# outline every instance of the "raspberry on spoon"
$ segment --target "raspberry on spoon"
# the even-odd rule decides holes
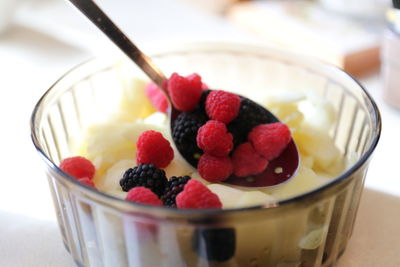
[[[221,122],[213,120],[209,120],[209,121],[198,129],[197,138],[196,137],[198,147],[202,149],[204,152],[214,156],[218,156],[220,157],[227,156],[232,149],[233,145],[233,138],[231,133],[227,132],[227,128],[225,124]]]
[[[277,123],[263,124],[259,125],[253,128],[249,134],[248,138],[254,147],[256,151],[265,157],[266,159],[271,160],[279,156],[289,143],[291,139],[291,134],[289,128],[284,124],[279,122],[275,122]]]
[[[167,87],[171,100],[175,108],[181,111],[189,112],[195,109],[200,99],[203,89],[203,85],[201,81],[201,77],[198,75],[193,75],[186,77],[181,76],[174,72],[168,80]]]

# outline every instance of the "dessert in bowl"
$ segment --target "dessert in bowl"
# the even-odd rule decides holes
[[[272,110],[279,119],[288,125],[300,152],[300,165],[297,175],[286,183],[263,189],[256,189],[228,186],[222,183],[209,183],[175,151],[173,160],[165,169],[167,177],[188,175],[200,181],[221,200],[222,209],[184,209],[154,206],[126,201],[126,193],[119,184],[124,171],[137,165],[135,157],[136,142],[142,132],[149,130],[161,132],[166,139],[173,141],[165,114],[158,112],[144,92],[148,81],[132,63],[96,59],[79,66],[60,79],[40,100],[32,116],[32,135],[34,143],[46,162],[48,176],[64,243],[79,266],[215,266],[328,266],[336,261],[346,247],[354,222],[369,158],[377,143],[380,133],[380,118],[375,103],[355,80],[335,67],[270,48],[247,45],[207,43],[175,46],[151,55],[166,74],[176,72],[186,75],[197,72],[209,87],[241,94]],[[97,190],[83,185],[57,167],[64,158],[78,155],[89,158],[96,167],[94,182]]]

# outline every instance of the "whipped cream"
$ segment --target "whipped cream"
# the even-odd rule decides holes
[[[314,189],[323,185],[341,173],[345,167],[343,156],[328,133],[330,126],[334,123],[336,114],[333,106],[322,98],[297,91],[295,92],[280,90],[276,90],[258,95],[245,95],[272,111],[281,121],[289,126],[300,154],[300,165],[297,174],[287,182],[276,186],[260,189],[238,187],[219,183],[210,183],[201,178],[197,171],[181,157],[178,151],[174,148],[174,160],[164,169],[167,177],[188,175],[206,184],[208,188],[219,196],[224,208],[235,208],[259,205],[274,205],[277,201],[293,197]],[[113,113],[90,126],[79,140],[74,152],[91,160],[96,167],[96,173],[94,181],[98,190],[120,198],[125,198],[127,192],[122,191],[119,182],[124,172],[129,168],[136,166],[136,141],[142,132],[149,130],[159,131],[173,144],[169,128],[169,122],[166,114],[157,112],[144,94],[144,89],[147,82],[136,78],[127,85],[118,105]]]

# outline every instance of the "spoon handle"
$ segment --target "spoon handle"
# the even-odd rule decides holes
[[[157,84],[161,89],[165,91],[165,87],[164,84],[166,80],[164,75],[154,64],[149,57],[148,57],[134,44],[128,38],[112,21],[100,8],[96,3],[91,0],[68,0],[89,19],[115,44],[131,59],[148,75],[151,80]]]

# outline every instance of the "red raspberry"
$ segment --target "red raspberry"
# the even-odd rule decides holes
[[[196,73],[194,73],[185,77],[188,79],[201,79],[201,76]],[[203,91],[204,90],[205,90],[209,89],[208,85],[204,83],[203,82],[201,87]]]
[[[145,89],[145,93],[157,110],[164,113],[166,112],[169,105],[168,102],[167,98],[165,95],[155,83],[151,82],[149,83],[148,83]],[[185,77],[187,78],[185,79],[191,80],[202,79],[199,75],[195,73]],[[202,87],[201,85],[202,90],[207,90],[209,87],[204,83],[202,83]]]
[[[185,185],[183,191],[178,194],[176,198],[176,204],[178,208],[194,209],[211,208],[221,208],[222,204],[218,196],[215,194],[204,185],[200,182],[194,179],[190,179]]]
[[[255,175],[260,173],[266,169],[268,165],[268,160],[263,157],[259,154],[256,151],[253,147],[249,141],[238,146],[233,153],[232,157],[233,167],[233,171],[236,176],[242,177],[251,175]]]
[[[137,148],[136,157],[137,165],[142,163],[147,164],[154,164],[158,168],[163,168],[169,165],[174,157],[174,152],[168,140],[163,137],[161,133],[151,130],[149,130],[142,133],[139,137],[136,143]]]
[[[217,182],[222,181],[226,179],[231,175],[233,171],[233,167],[231,159],[228,156],[224,157],[217,157],[207,154],[203,154],[200,158],[198,164],[198,171],[202,178],[210,182]]]
[[[93,180],[90,179],[86,177],[84,178],[82,178],[78,179],[78,181],[90,187],[95,188],[95,184],[94,184]]]
[[[159,206],[163,205],[161,200],[159,199],[155,193],[154,193],[149,189],[145,187],[136,187],[129,190],[127,196],[126,195],[126,200],[134,202]]]
[[[186,112],[192,111],[197,105],[200,99],[202,92],[202,83],[200,75],[190,75],[186,77],[181,76],[174,72],[169,79],[167,87],[172,101],[174,106],[179,110]]]
[[[227,128],[225,124],[221,122],[213,120],[209,120],[207,123],[200,127],[197,134],[197,139],[196,137],[198,147],[208,154],[221,157],[228,155],[232,149],[233,145],[233,137],[231,133],[227,132]]]
[[[145,89],[145,93],[152,103],[157,110],[165,113],[168,107],[168,101],[165,95],[158,87],[155,83],[151,82],[149,83],[148,83]]]
[[[238,95],[220,90],[215,91],[211,91],[206,100],[206,113],[211,119],[220,121],[224,123],[228,123],[234,119],[238,115],[240,107],[240,103],[241,101]]]
[[[291,139],[291,134],[289,128],[284,124],[279,122],[275,122],[277,123],[263,124],[259,125],[253,128],[249,134],[248,139],[252,144],[256,151],[266,158],[267,160],[271,160],[279,156],[289,143]]]
[[[93,179],[95,172],[95,167],[90,160],[80,156],[74,156],[76,157],[65,158],[60,164],[60,168],[65,172],[77,179],[84,178],[86,178]]]

